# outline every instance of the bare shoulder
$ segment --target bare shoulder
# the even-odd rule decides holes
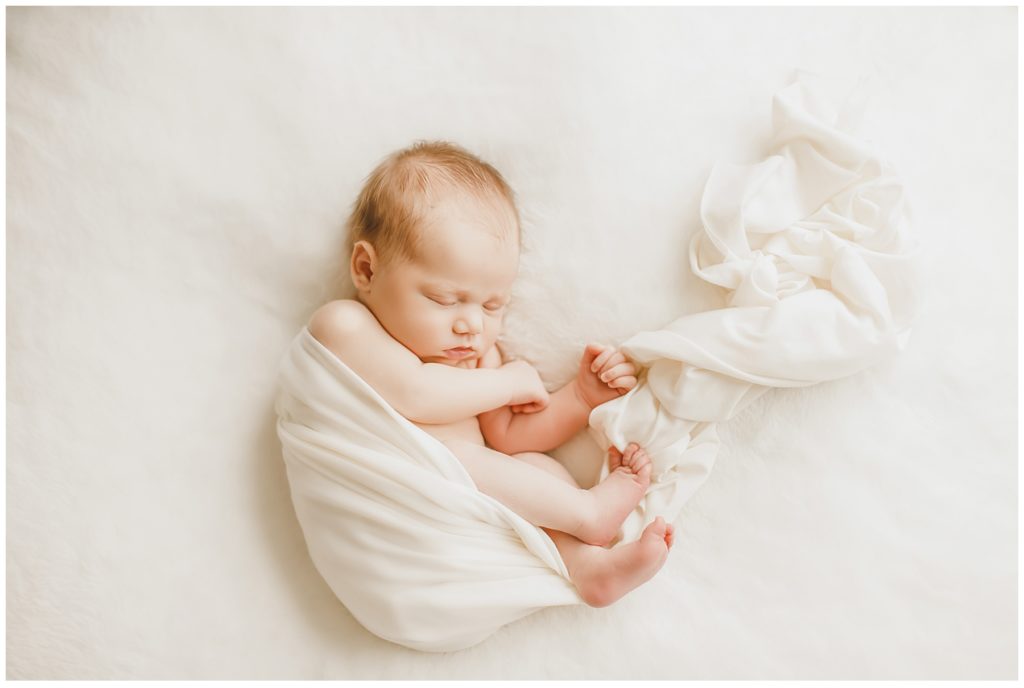
[[[330,350],[340,359],[351,365],[365,359],[370,361],[369,352],[376,352],[381,356],[386,356],[390,348],[390,337],[379,324],[371,311],[360,302],[353,300],[336,300],[323,305],[311,317],[308,328],[313,337]]]
[[[326,345],[332,340],[336,340],[340,337],[348,337],[365,331],[370,321],[375,321],[373,314],[362,304],[356,300],[342,299],[329,302],[320,307],[312,316],[308,325],[311,334],[322,343]]]
[[[321,306],[311,317],[308,327],[311,334],[315,338],[394,406],[401,406],[405,383],[422,364],[415,354],[394,339],[380,324],[373,313],[363,304],[354,300],[336,300]]]

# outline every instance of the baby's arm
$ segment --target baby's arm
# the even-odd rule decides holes
[[[573,381],[551,394],[547,407],[535,413],[514,413],[509,405],[479,415],[480,429],[488,446],[507,454],[513,454],[527,451],[546,452],[561,445],[586,426],[593,408],[628,391],[636,384],[636,367],[614,348],[588,344],[584,352],[577,377]],[[481,361],[481,367],[494,368],[501,365],[500,354],[495,346]]]
[[[313,315],[309,325],[311,334],[384,398],[398,413],[415,422],[427,424],[440,424],[460,421],[491,409],[509,404],[538,402],[543,404],[548,395],[535,371],[525,362],[515,362],[493,369],[465,369],[434,363],[424,363],[408,349],[390,336],[367,308],[357,301],[341,300],[326,304]]]

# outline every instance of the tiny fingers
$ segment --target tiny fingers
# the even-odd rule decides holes
[[[621,390],[624,393],[636,386],[637,382],[637,378],[634,376],[624,376],[615,379],[608,383],[610,387]]]
[[[602,381],[608,383],[616,378],[626,376],[635,376],[636,372],[635,366],[630,362],[624,360],[624,357],[622,362],[612,365],[601,372],[599,376]]]
[[[611,368],[624,362],[628,359],[619,351],[615,351],[604,363],[602,367],[598,369],[598,373],[600,374],[605,372]]]
[[[605,347],[603,351],[595,358],[590,367],[591,371],[595,373],[602,369],[612,355],[617,351],[612,347]]]

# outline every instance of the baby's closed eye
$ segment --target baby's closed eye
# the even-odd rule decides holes
[[[450,307],[458,305],[462,300],[449,296],[429,294],[424,294],[424,296],[433,302],[441,306]],[[483,304],[484,309],[491,312],[499,312],[507,305],[504,301],[489,301]]]
[[[449,297],[438,296],[429,294],[424,295],[430,300],[439,305],[446,306],[452,306],[456,305],[457,301]]]

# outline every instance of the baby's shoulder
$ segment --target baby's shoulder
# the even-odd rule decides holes
[[[376,322],[372,313],[361,303],[354,300],[342,299],[329,302],[320,307],[310,318],[308,328],[313,337],[329,348],[336,350],[341,343],[348,343],[366,336],[373,329],[367,326]]]
[[[320,330],[341,328],[342,329],[364,327],[368,318],[373,318],[372,313],[359,301],[348,299],[339,299],[324,304],[311,316],[309,327],[311,331],[315,328]]]

